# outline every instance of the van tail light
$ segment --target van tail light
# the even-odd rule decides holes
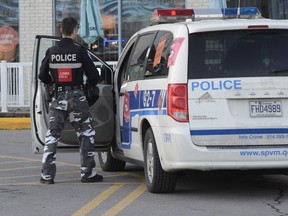
[[[188,101],[187,88],[187,84],[169,84],[168,87],[168,115],[170,116],[177,121],[182,122],[188,122]]]
[[[269,28],[269,26],[267,25],[251,25],[247,27],[250,29],[262,29]]]

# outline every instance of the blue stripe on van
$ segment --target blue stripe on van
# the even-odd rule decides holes
[[[211,135],[230,135],[249,134],[280,134],[287,133],[288,135],[288,128],[257,128],[255,129],[228,129],[210,130],[190,130],[190,135],[200,136]]]
[[[156,109],[149,109],[151,110],[146,109],[146,110],[144,109],[139,111],[139,114],[142,115],[167,115],[167,110],[166,108],[162,110]]]

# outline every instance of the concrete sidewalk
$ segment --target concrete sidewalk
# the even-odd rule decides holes
[[[30,121],[31,119],[27,117],[1,117],[0,120],[0,130],[12,130],[27,129],[31,129]]]

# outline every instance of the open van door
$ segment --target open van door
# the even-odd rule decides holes
[[[35,40],[34,49],[32,71],[30,110],[32,139],[32,149],[34,153],[42,153],[45,142],[45,135],[48,129],[49,115],[49,105],[45,98],[44,89],[44,85],[38,78],[39,71],[42,60],[44,57],[47,49],[59,42],[60,38],[49,36],[43,36],[37,35]],[[108,150],[113,139],[114,129],[113,97],[112,91],[113,69],[105,62],[98,57],[91,51],[87,51],[94,62],[98,70],[99,70],[100,78],[99,82],[97,86],[99,89],[99,97],[97,101],[90,105],[90,109],[93,121],[94,127],[96,131],[95,142],[96,151],[103,151]],[[76,134],[70,124],[69,120],[66,121],[65,126],[58,143],[58,148],[69,147],[79,147]]]

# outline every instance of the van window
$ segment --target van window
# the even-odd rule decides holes
[[[168,69],[167,64],[169,55],[171,50],[171,46],[173,41],[173,35],[171,32],[163,31],[159,31],[151,47],[150,52],[148,58],[146,70],[145,75],[147,77],[163,76],[167,76],[168,74]]]
[[[288,63],[286,55],[288,48],[288,30],[277,30],[273,29],[257,30],[242,30],[194,33],[189,35],[189,76],[188,74],[189,79],[213,78],[234,77],[247,77],[270,76],[288,76]]]
[[[125,80],[130,81],[128,80],[133,80],[138,79],[144,76],[144,69],[145,61],[150,45],[152,42],[154,35],[154,33],[150,33],[152,34],[146,34],[139,37],[139,39],[133,49],[132,53],[130,57],[130,61],[127,69],[127,73],[125,77]]]

